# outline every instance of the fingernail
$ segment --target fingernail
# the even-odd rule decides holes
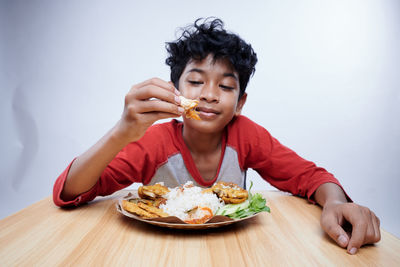
[[[352,256],[353,255],[357,252],[357,248],[354,247],[350,249],[349,252]]]
[[[179,97],[177,96],[174,97],[176,103],[179,104],[181,103],[179,102],[181,102]]]
[[[176,89],[175,90],[175,94],[179,96],[180,95],[181,95],[180,91]]]
[[[346,246],[347,244],[347,239],[344,235],[340,235],[338,239],[339,244],[342,246]]]
[[[181,107],[178,107],[178,111],[181,115],[184,111],[185,110]]]

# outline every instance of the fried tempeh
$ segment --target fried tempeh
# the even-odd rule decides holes
[[[153,205],[154,201],[152,200],[145,199],[139,198],[132,198],[127,201],[137,204],[140,203],[148,204],[146,205],[151,205],[155,206]]]
[[[160,217],[147,211],[139,207],[138,204],[131,202],[130,202],[127,200],[123,200],[122,203],[122,208],[127,211],[134,214],[139,216],[145,219]]]
[[[132,202],[136,204],[141,203],[143,203],[147,205],[156,207],[158,208],[161,204],[165,204],[167,200],[168,199],[162,198],[164,197],[159,197],[154,200],[148,199],[137,198],[133,198],[129,199],[129,202]]]
[[[141,208],[152,214],[154,214],[158,217],[168,217],[169,215],[162,210],[158,208],[144,204],[145,203],[139,203],[136,205]]]
[[[123,199],[122,204],[123,209],[134,214],[139,216],[145,219],[161,217],[165,217],[169,216],[169,215],[160,209],[151,205],[140,202],[140,201],[136,203],[128,201],[129,200],[124,200]]]

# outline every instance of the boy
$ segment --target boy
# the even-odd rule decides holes
[[[251,46],[243,41],[240,37],[224,30],[222,21],[215,19],[211,21],[205,20],[201,25],[198,19],[191,28],[186,28],[178,40],[166,44],[169,55],[166,62],[171,68],[171,83],[154,78],[133,86],[125,98],[125,107],[121,118],[113,128],[91,148],[74,160],[60,176],[55,183],[53,195],[55,204],[59,206],[76,205],[89,201],[100,195],[108,195],[133,183],[153,184],[162,181],[169,187],[174,187],[191,180],[196,185],[206,187],[222,180],[245,187],[245,176],[247,168],[253,168],[268,182],[280,189],[316,202],[322,206],[321,227],[342,247],[346,247],[349,254],[355,254],[362,245],[380,241],[379,219],[367,208],[348,202],[345,194],[336,178],[325,170],[300,157],[291,150],[281,144],[263,128],[240,114],[247,97],[245,90],[250,77],[254,73],[257,58]],[[200,101],[197,108],[201,120],[183,119],[183,123],[176,120],[161,124],[151,125],[158,120],[181,116],[183,112],[180,102],[179,95]],[[353,226],[351,235],[347,234],[341,226],[347,221]]]

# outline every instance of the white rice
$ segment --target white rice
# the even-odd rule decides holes
[[[215,194],[211,193],[202,193],[202,188],[195,186],[193,186],[193,182],[187,182],[183,187],[183,191],[180,187],[170,189],[170,192],[163,196],[167,199],[165,204],[160,205],[160,208],[170,215],[175,216],[179,218],[184,221],[190,218],[187,212],[198,206],[199,207],[207,207],[211,209],[214,215],[220,207],[224,206],[223,201],[218,198]]]

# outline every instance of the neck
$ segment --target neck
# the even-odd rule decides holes
[[[185,143],[188,147],[191,152],[195,154],[207,154],[212,153],[220,149],[222,140],[223,131],[216,133],[212,133],[208,134],[198,132],[190,129],[184,126],[183,129],[183,138]]]

